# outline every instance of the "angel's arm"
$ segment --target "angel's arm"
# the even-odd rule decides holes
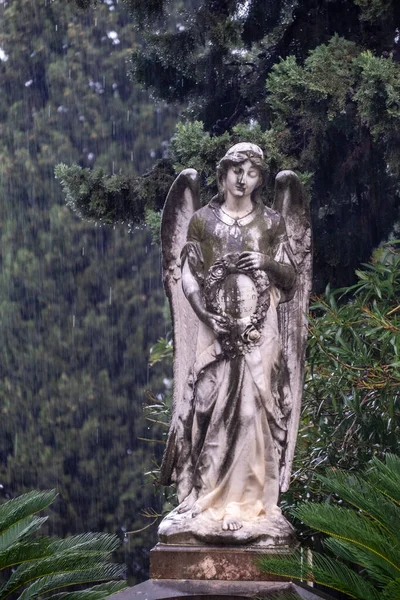
[[[281,218],[275,235],[276,241],[273,248],[273,258],[264,253],[246,251],[242,253],[238,262],[238,267],[242,269],[260,269],[266,271],[273,283],[279,288],[283,290],[288,291],[293,287],[296,279],[296,272],[289,255],[285,250],[288,246],[288,242],[284,220]]]
[[[275,283],[277,287],[283,290],[287,291],[291,290],[295,282],[296,278],[296,273],[294,268],[291,264],[287,264],[277,261],[266,256],[266,263],[264,268],[270,277],[271,280]]]
[[[201,287],[199,281],[199,270],[202,269],[202,259],[201,254],[199,228],[196,217],[193,217],[189,227],[187,242],[182,253],[182,286],[184,293],[197,317],[217,334],[228,333],[224,326],[226,323],[226,319],[207,310],[204,301]]]

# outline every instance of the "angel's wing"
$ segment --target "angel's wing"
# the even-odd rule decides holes
[[[195,169],[185,169],[177,177],[171,187],[164,206],[161,227],[162,258],[163,276],[164,287],[170,304],[173,329],[174,355],[174,372],[172,418],[166,448],[161,466],[160,481],[161,485],[169,485],[174,465],[178,431],[177,423],[185,407],[182,407],[184,387],[187,381],[189,368],[194,364],[197,338],[198,321],[191,307],[182,290],[181,271],[181,252],[186,240],[189,222],[194,212],[200,208],[199,181],[199,175]]]
[[[294,172],[290,171],[282,171],[276,176],[274,209],[284,216],[290,247],[297,271],[297,277],[296,290],[292,299],[279,306],[279,318],[284,358],[287,364],[289,375],[289,386],[286,392],[290,397],[291,412],[289,418],[285,455],[281,471],[281,492],[288,489],[299,424],[304,379],[305,357],[307,330],[307,315],[312,283],[312,237],[310,213],[303,186]]]

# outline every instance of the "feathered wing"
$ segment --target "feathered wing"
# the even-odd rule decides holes
[[[287,302],[281,303],[278,310],[284,359],[287,365],[289,377],[289,384],[285,391],[285,402],[292,406],[288,421],[286,448],[280,475],[281,491],[288,490],[299,424],[304,378],[305,358],[307,331],[307,315],[312,283],[312,237],[310,213],[309,208],[303,187],[295,173],[291,171],[282,171],[276,176],[274,209],[284,217],[291,252],[297,271],[296,290],[292,299]]]
[[[189,370],[195,361],[198,326],[198,320],[183,292],[181,276],[181,252],[186,240],[189,223],[195,211],[200,208],[199,182],[199,175],[195,169],[184,169],[175,180],[170,189],[164,207],[161,227],[162,261],[164,287],[170,304],[173,329],[174,355],[174,376],[172,418],[166,448],[161,466],[160,483],[164,485],[169,485],[174,465],[179,432],[178,420],[187,407],[182,406],[184,394],[184,387],[187,382]]]

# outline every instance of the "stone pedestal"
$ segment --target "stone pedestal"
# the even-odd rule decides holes
[[[274,555],[290,552],[288,548],[268,548],[257,546],[189,546],[158,543],[152,550],[150,556],[150,580],[116,594],[115,600],[178,600],[185,598],[192,600],[216,600],[220,599],[241,600],[261,598],[277,600],[289,593],[291,598],[301,600],[334,600],[330,596],[313,591],[311,587],[294,584],[284,578],[266,574],[257,568],[256,563],[257,557],[264,554]]]
[[[168,545],[159,543],[152,550],[150,554],[150,575],[152,579],[178,579],[199,580],[240,581],[286,581],[286,579],[264,573],[256,565],[256,559],[263,554],[278,554],[286,551],[273,550],[257,547],[201,546],[182,546]]]
[[[288,582],[249,582],[230,581],[178,580],[167,579],[159,580],[151,579],[143,583],[118,593],[114,596],[115,600],[177,600],[183,598],[194,600],[241,600],[262,598],[274,600],[278,600],[281,595],[283,599],[288,592],[291,598],[301,600],[335,600],[331,597],[322,593],[315,592],[308,587]]]

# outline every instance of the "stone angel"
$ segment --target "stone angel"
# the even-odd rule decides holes
[[[298,427],[303,383],[306,334],[306,317],[311,286],[311,229],[309,211],[301,183],[291,170],[277,174],[273,209],[264,205],[262,198],[266,170],[263,151],[255,144],[244,142],[231,147],[217,165],[218,194],[206,206],[200,207],[199,174],[193,169],[185,169],[173,183],[165,204],[162,221],[162,244],[164,285],[171,305],[174,336],[174,384],[172,419],[161,469],[161,484],[176,483],[179,506],[166,517],[159,527],[160,541],[168,543],[239,543],[290,544],[294,533],[279,509],[279,493],[288,489]]]

